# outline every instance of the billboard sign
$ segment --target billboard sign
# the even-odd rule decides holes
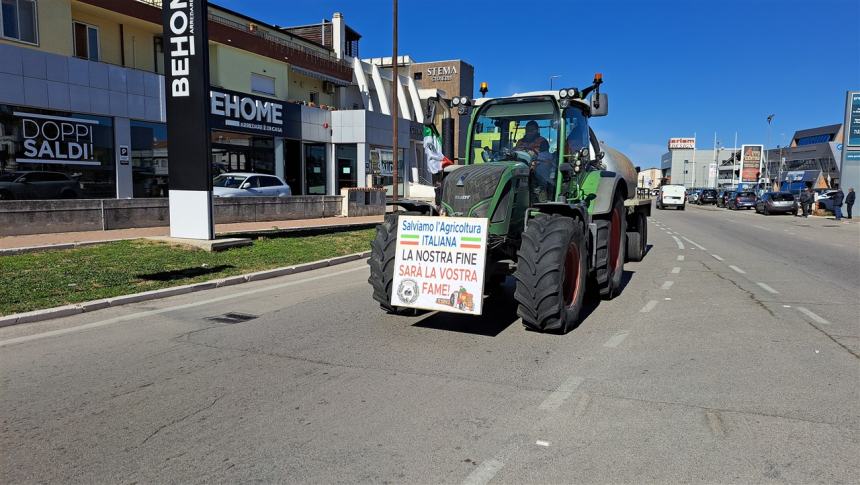
[[[696,138],[669,138],[668,149],[695,149]]]
[[[45,163],[71,165],[87,165],[98,166],[102,163],[95,158],[94,128],[99,124],[98,120],[48,115],[16,111],[12,113],[21,119],[21,135],[23,139],[23,155],[17,158],[17,163]]]
[[[851,147],[860,146],[860,92],[850,93],[849,102],[847,146]]]
[[[741,150],[741,183],[757,183],[761,172],[762,161],[763,145],[742,145]]]
[[[209,70],[207,22],[208,8],[206,0],[173,0],[163,3],[162,17],[165,53],[165,92],[170,161],[168,167],[169,181],[170,233],[173,237],[197,239],[214,239],[214,233],[211,182],[209,110]]]
[[[466,314],[480,315],[482,310],[484,274],[486,257],[488,220],[484,218],[441,217],[413,216],[401,215],[398,220],[394,273],[390,303],[394,306]]]

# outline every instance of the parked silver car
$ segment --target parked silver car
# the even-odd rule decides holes
[[[225,173],[217,176],[213,180],[213,196],[218,197],[286,197],[292,195],[291,188],[281,178],[271,175],[251,173]]]

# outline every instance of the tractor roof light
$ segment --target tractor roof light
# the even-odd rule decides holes
[[[566,89],[561,89],[559,92],[559,97],[562,98],[566,98],[568,95],[568,90]]]
[[[455,97],[451,99],[451,102],[452,106],[458,106],[460,103],[460,98],[456,97]]]
[[[603,82],[602,79],[602,73],[598,73],[600,72],[594,74],[594,82],[595,84],[599,84]]]
[[[560,100],[560,104],[561,108],[565,108],[569,107],[570,103],[570,99],[565,98]]]
[[[467,106],[471,104],[469,98],[465,96],[461,96],[463,97],[460,97],[460,104],[464,106]]]

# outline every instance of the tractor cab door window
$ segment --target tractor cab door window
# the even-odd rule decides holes
[[[565,162],[573,162],[576,154],[583,148],[589,148],[589,133],[588,120],[580,108],[572,106],[565,110],[564,123],[565,121],[565,138],[564,148],[565,152],[563,153]]]

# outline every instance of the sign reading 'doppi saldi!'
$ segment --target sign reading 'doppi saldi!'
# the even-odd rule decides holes
[[[93,136],[93,125],[99,125],[98,121],[88,119],[46,115],[22,112],[12,113],[21,118],[21,135],[23,139],[23,155],[16,160],[20,163],[46,163],[76,165],[100,165],[99,161],[95,159]]]
[[[403,215],[398,220],[396,250],[391,302],[394,306],[480,315],[482,311],[482,302],[487,240],[487,219],[475,218],[408,216]]]

